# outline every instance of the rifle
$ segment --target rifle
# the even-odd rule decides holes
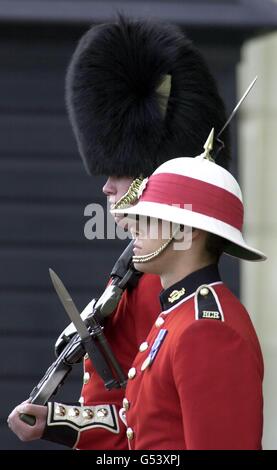
[[[90,334],[89,341],[82,341],[76,330],[70,325],[65,331],[69,329],[69,334],[63,334],[56,348],[57,359],[50,366],[40,381],[31,392],[28,401],[33,404],[41,405],[45,405],[48,400],[57,393],[75,364],[81,361],[87,351],[96,371],[102,378],[107,389],[126,387],[126,379],[125,375],[117,361],[108,343],[103,332],[103,319],[111,314],[117,306],[125,289],[136,285],[141,275],[132,265],[133,246],[133,242],[130,242],[115,264],[110,274],[111,282],[106,288],[100,298],[92,304],[92,310],[84,320]],[[22,414],[21,413],[20,418],[29,425],[35,425],[35,417],[30,415]]]

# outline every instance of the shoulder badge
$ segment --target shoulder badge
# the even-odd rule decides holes
[[[224,317],[222,309],[217,295],[215,291],[212,286],[204,284],[200,286],[197,290],[195,294],[195,320],[206,319],[211,319],[215,320],[224,321]]]

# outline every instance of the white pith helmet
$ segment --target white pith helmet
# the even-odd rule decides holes
[[[139,199],[136,205],[126,208],[113,210],[112,213],[148,216],[203,230],[221,237],[228,241],[224,249],[224,253],[243,259],[251,261],[261,261],[266,259],[265,254],[247,245],[242,235],[243,215],[244,211],[241,190],[235,178],[226,170],[209,159],[210,144],[209,139],[205,145],[205,152],[194,158],[176,158],[168,161],[159,166],[149,178],[144,180],[138,194]]]

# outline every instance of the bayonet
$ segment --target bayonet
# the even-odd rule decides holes
[[[49,271],[51,279],[57,294],[63,305],[71,321],[74,325],[81,339],[85,341],[90,337],[90,333],[82,319],[80,314],[76,306],[69,293],[65,287],[61,280],[55,272],[50,268]]]
[[[56,273],[51,269],[49,269],[51,279],[58,295],[70,319],[74,325],[85,349],[89,356],[97,372],[104,380],[106,388],[110,389],[115,387],[126,386],[126,377],[115,358],[107,341],[103,333],[103,329],[98,322],[94,315],[89,316],[89,320],[91,327],[91,332],[83,321],[69,293]],[[119,381],[114,377],[110,365],[112,366],[118,377]]]

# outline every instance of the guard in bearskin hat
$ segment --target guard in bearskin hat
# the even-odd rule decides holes
[[[196,158],[179,158],[168,161],[161,165],[144,184],[137,205],[116,211],[138,219],[130,222],[135,244],[133,260],[137,269],[145,273],[154,273],[160,275],[163,290],[160,297],[161,311],[128,373],[129,380],[121,414],[126,425],[130,449],[187,449],[232,450],[261,449],[263,417],[263,400],[262,396],[263,362],[260,346],[249,315],[241,303],[221,281],[217,265],[222,252],[248,261],[261,261],[267,258],[263,253],[249,246],[242,237],[243,215],[243,203],[240,187],[231,174],[210,159],[209,143],[205,152]],[[151,226],[155,220],[157,227],[156,237],[151,237]],[[169,234],[164,236],[165,226]]]
[[[135,199],[142,178],[149,176],[157,166],[172,158],[192,156],[199,153],[212,124],[218,133],[226,121],[223,102],[220,97],[214,80],[202,56],[180,29],[172,25],[142,20],[131,20],[120,16],[116,22],[93,26],[81,39],[72,57],[66,77],[66,105],[80,154],[87,170],[92,175],[106,175],[108,179],[103,189],[112,207],[118,207]],[[84,359],[84,381],[79,406],[50,403],[45,408],[29,404],[19,405],[9,416],[9,425],[21,439],[28,440],[43,438],[81,449],[127,449],[126,430],[118,415],[122,404],[123,390],[106,391],[102,380],[94,370],[89,359]],[[105,325],[105,334],[121,366],[127,372],[141,344],[147,335],[160,310],[158,297],[161,289],[159,276],[144,273],[136,287],[125,292],[113,316],[108,318]],[[218,159],[220,165],[227,168],[229,157],[228,135],[224,132],[222,139],[225,145]],[[37,416],[36,425],[32,427],[19,420],[20,412]]]

